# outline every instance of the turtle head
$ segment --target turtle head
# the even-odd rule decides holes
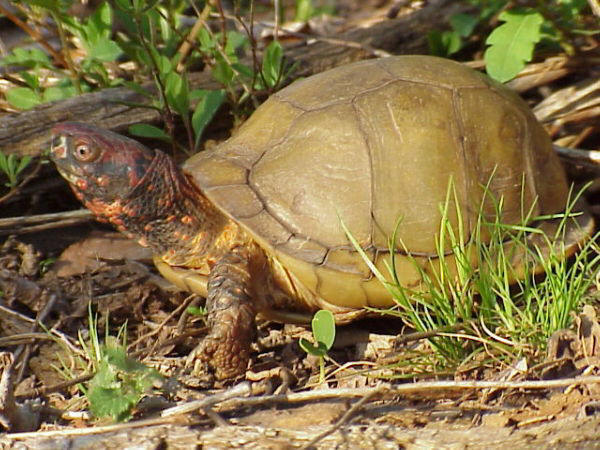
[[[101,221],[110,222],[131,238],[135,239],[142,245],[151,247],[158,255],[169,251],[185,260],[191,259],[204,244],[209,245],[210,240],[197,233],[203,224],[213,223],[210,228],[216,230],[214,223],[220,220],[221,216],[204,198],[200,192],[169,156],[159,151],[154,151],[133,140],[87,124],[67,122],[55,126],[52,130],[51,158],[78,198]]]
[[[83,123],[66,122],[55,126],[52,130],[51,158],[61,174],[70,184],[77,197],[89,207],[89,203],[110,204],[128,197],[148,172],[156,153],[137,142],[124,136]]]

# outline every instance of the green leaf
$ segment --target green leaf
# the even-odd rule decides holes
[[[41,67],[52,68],[52,64],[48,56],[41,50],[36,48],[30,49],[25,49],[17,47],[0,61],[0,66],[11,65],[20,65],[29,68],[34,68]]]
[[[128,132],[133,135],[142,137],[158,139],[168,142],[172,142],[170,136],[161,129],[157,127],[147,124],[139,123],[141,124],[134,124],[128,127]]]
[[[168,103],[177,113],[183,117],[187,117],[189,113],[189,97],[187,80],[176,72],[170,72],[165,79],[165,92]]]
[[[160,37],[164,43],[167,43],[175,38],[175,42],[180,45],[180,36],[174,30],[179,28],[177,23],[173,25],[169,22],[165,16],[158,14],[156,18],[157,27],[160,33]],[[165,54],[171,55],[174,53],[163,50]],[[175,57],[181,56],[178,52]],[[158,11],[152,11],[152,13],[156,13]],[[146,8],[147,10],[152,8]],[[174,19],[176,20],[177,15]],[[177,28],[172,28],[174,26]]]
[[[83,25],[75,26],[79,30],[75,33],[81,38],[82,42],[88,53],[88,58],[100,61],[107,62],[115,61],[123,52],[117,43],[111,39],[112,30],[113,14],[112,8],[108,2],[103,2],[94,12]]]
[[[124,348],[120,347],[103,347],[103,353],[106,360],[110,365],[119,370],[127,372],[142,371],[148,368],[145,365],[134,359],[129,357],[126,352]]]
[[[570,20],[576,19],[581,17],[582,10],[589,5],[588,1],[584,0],[558,0],[558,10],[563,19]]]
[[[43,65],[50,65],[51,61],[47,54],[41,50],[36,48],[31,48],[27,53],[28,56],[31,61],[34,61]],[[16,48],[15,51],[17,50]]]
[[[486,0],[482,2],[479,2],[478,6],[480,9],[479,16],[482,21],[487,21],[492,18],[492,16],[496,15],[499,11],[507,5],[508,0]]]
[[[105,1],[106,2],[101,3],[88,20],[86,28],[88,32],[93,30],[96,39],[101,38],[109,38],[112,31],[112,8],[109,3]]]
[[[29,88],[23,87],[18,87],[8,90],[6,93],[6,98],[9,103],[16,108],[25,110],[30,109],[42,103],[40,96],[36,92]]]
[[[242,47],[249,44],[249,41],[245,34],[240,33],[236,31],[227,31],[227,40],[225,48],[225,52],[233,61],[233,59],[237,60],[236,53],[237,50]],[[218,36],[221,34],[217,34],[217,38]]]
[[[531,60],[535,45],[541,38],[540,30],[544,20],[542,15],[534,11],[504,11],[498,18],[505,23],[494,30],[485,41],[489,46],[484,55],[487,73],[493,78],[501,82],[506,82],[518,74],[524,67],[526,62]]]
[[[212,76],[220,83],[225,86],[229,86],[233,79],[234,73],[232,69],[228,63],[224,60],[222,56],[217,55],[215,59],[215,64],[212,69]]]
[[[278,41],[274,40],[267,46],[263,57],[262,70],[263,77],[266,83],[269,88],[274,88],[281,79],[283,63],[283,49],[281,45]]]
[[[146,0],[132,0],[133,4],[133,6],[136,12],[139,13],[143,12],[146,4]]]
[[[217,90],[213,91],[209,90],[193,90],[194,97],[199,92],[203,93],[201,99],[198,103],[192,116],[192,124],[195,134],[195,147],[198,148],[204,129],[211,121],[216,113],[224,102],[226,95],[224,90]]]
[[[66,0],[27,0],[27,4],[30,6],[37,6],[52,12],[58,13],[62,11],[71,6],[72,1]]]
[[[169,74],[173,73],[173,66],[169,58],[164,55],[160,54],[155,48],[151,48],[151,50],[153,57],[157,64],[160,74],[162,79],[166,78]]]
[[[190,306],[186,308],[187,313],[191,315],[202,317],[203,317],[207,316],[208,312],[206,308],[205,307],[195,306]]]
[[[16,175],[18,175],[28,166],[32,159],[32,157],[30,156],[23,156],[20,160],[17,166],[16,171]]]
[[[294,20],[298,22],[305,22],[312,17],[315,13],[315,8],[313,4],[312,0],[296,0],[296,12]]]
[[[106,38],[101,38],[91,43],[89,43],[87,49],[90,57],[100,61],[107,62],[111,62],[116,60],[123,52],[119,45],[114,41],[110,39]]]
[[[40,85],[39,84],[39,77],[31,73],[25,72],[21,72],[21,75],[28,86],[30,89],[35,90],[39,89]]]
[[[74,86],[68,86],[62,87],[58,86],[54,86],[48,88],[44,90],[43,97],[43,102],[49,102],[53,101],[66,99],[77,95],[77,92]]]
[[[18,177],[21,172],[29,165],[32,159],[30,156],[25,156],[19,159],[16,155],[12,154],[8,155],[8,156],[1,152],[0,153],[0,169],[8,179],[8,182],[4,185],[10,188],[17,186],[18,182]]]
[[[312,322],[312,329],[315,340],[315,342],[323,344],[328,351],[331,348],[334,342],[336,333],[335,324],[335,320],[332,312],[327,310],[319,310],[314,316]]]
[[[447,31],[431,30],[427,36],[430,53],[433,55],[444,57],[450,56],[462,48],[462,40],[457,31]]]
[[[138,400],[130,395],[126,396],[118,389],[110,389],[97,386],[93,386],[88,389],[87,397],[90,404],[90,412],[96,417],[110,417],[117,421],[124,421],[130,419],[132,410],[136,405]]]
[[[327,353],[327,349],[323,343],[319,342],[315,345],[310,342],[304,338],[300,338],[299,343],[300,347],[308,354],[319,357],[324,357]]]
[[[134,50],[135,57],[134,59],[138,61],[142,66],[150,67],[152,65],[152,61],[150,55],[142,48],[138,48]]]
[[[150,388],[155,380],[161,378],[158,372],[127,356],[125,348],[118,346],[102,347],[101,358],[96,374],[89,383],[89,388],[86,395],[90,404],[90,411],[97,417],[111,417],[115,420],[125,420],[129,418],[133,409],[146,391]]]
[[[464,38],[468,37],[472,34],[474,29],[478,22],[477,18],[469,14],[458,13],[451,16],[450,19],[450,23],[454,31],[456,31],[460,36]]]
[[[200,48],[201,52],[210,54],[216,46],[216,42],[211,36],[209,32],[204,28],[200,28],[197,39],[200,44]]]
[[[139,400],[138,396],[128,395],[124,392],[123,385],[119,379],[118,371],[104,359],[102,359],[95,375],[89,382],[88,390],[86,395],[90,405],[90,410],[95,417],[111,417],[115,420],[125,420],[129,418],[132,410]]]
[[[156,7],[161,1],[162,0],[155,0],[149,1],[145,0],[148,2],[142,7],[141,12],[143,13],[147,12],[152,9]]]
[[[236,70],[240,75],[244,76],[249,79],[252,79],[254,75],[253,69],[249,66],[238,62],[239,63],[234,63],[232,64],[232,68]]]
[[[0,170],[2,170],[2,172],[7,173],[8,171],[8,164],[7,157],[4,153],[0,151]]]
[[[133,12],[133,8],[130,0],[115,0],[115,3],[117,7],[118,8],[129,13]]]

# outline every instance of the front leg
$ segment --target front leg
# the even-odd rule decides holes
[[[200,345],[200,358],[215,370],[215,374],[218,379],[232,378],[243,374],[246,370],[250,355],[250,346],[255,337],[255,317],[256,313],[253,300],[254,293],[252,287],[248,252],[243,247],[236,247],[229,253],[223,256],[212,269],[208,281],[207,288],[208,292],[206,304],[208,312],[209,333]]]

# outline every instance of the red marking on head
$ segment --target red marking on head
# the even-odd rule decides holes
[[[108,175],[103,175],[99,177],[96,180],[97,185],[103,187],[107,187],[110,183],[111,181]]]
[[[81,178],[78,178],[76,182],[76,186],[80,191],[84,191],[87,190],[88,186],[88,185],[87,181]]]
[[[107,211],[108,213],[109,206],[101,200],[97,199],[90,199],[86,201],[85,206],[93,213],[97,216],[108,216]]]
[[[188,225],[193,223],[194,222],[194,218],[192,216],[186,215],[181,218],[181,222]]]

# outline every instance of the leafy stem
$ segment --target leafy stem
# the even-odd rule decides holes
[[[152,76],[159,89],[159,93],[163,104],[162,113],[169,136],[171,136],[173,144],[173,149],[175,152],[174,135],[174,117],[167,98],[165,86],[161,77],[161,72],[157,61],[156,61],[154,53],[150,47],[143,32],[139,10],[134,10],[133,17],[137,30],[141,45],[142,45],[152,65]],[[152,36],[153,25],[151,21],[149,21],[150,33]]]

